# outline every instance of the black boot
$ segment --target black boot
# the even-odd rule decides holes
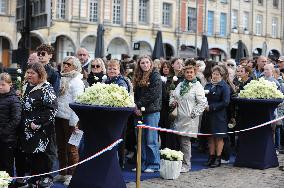
[[[207,162],[203,164],[206,166],[209,166],[214,163],[216,156],[214,155],[210,155]]]
[[[217,156],[214,162],[215,163],[213,163],[209,166],[212,168],[219,167],[221,164],[221,156]]]

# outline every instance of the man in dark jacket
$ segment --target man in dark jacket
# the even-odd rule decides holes
[[[41,44],[37,49],[37,55],[39,59],[39,62],[43,64],[47,73],[47,80],[52,86],[57,96],[58,96],[59,92],[60,82],[60,76],[58,72],[53,68],[49,62],[53,55],[54,50],[52,46],[45,44]]]

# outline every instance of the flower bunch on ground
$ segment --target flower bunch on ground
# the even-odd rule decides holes
[[[179,161],[183,160],[183,153],[180,151],[172,150],[168,148],[164,148],[166,149],[160,150],[160,153],[161,159],[173,161]]]
[[[98,83],[88,88],[86,88],[85,92],[78,96],[75,101],[78,103],[86,104],[103,106],[120,107],[134,107],[134,101],[133,97],[130,96],[127,91],[124,87],[121,87],[116,84],[110,84]]]
[[[261,78],[258,80],[253,80],[245,86],[244,85],[244,90],[241,90],[239,97],[243,98],[247,98],[254,99],[252,98],[261,99],[269,99],[280,98],[284,98],[284,95],[278,90],[276,85],[275,83],[264,79],[265,78]]]
[[[0,187],[8,187],[8,186],[12,180],[12,179],[7,172],[3,171],[0,171]]]

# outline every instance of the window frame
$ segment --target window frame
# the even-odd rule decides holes
[[[173,5],[172,4],[167,2],[163,2],[162,9],[162,25],[165,27],[171,27],[172,25],[172,13],[173,7],[172,7]],[[169,9],[165,10],[165,7],[163,6],[168,5]],[[165,23],[166,19],[167,20],[166,18],[168,18],[168,23]]]
[[[93,23],[97,23],[99,20],[99,0],[89,0],[89,22]]]
[[[139,5],[138,20],[139,24],[149,24],[149,0],[139,0]],[[146,6],[141,6],[142,4]]]
[[[215,19],[214,18],[215,12],[210,10],[208,10],[207,21],[208,19],[207,24],[207,35],[209,36],[213,36],[214,34],[214,25]],[[209,21],[209,14],[210,16],[212,12],[212,19],[211,17],[212,23]],[[209,34],[209,27],[212,26],[212,28],[211,27],[210,30],[212,29],[212,32],[210,33]]]

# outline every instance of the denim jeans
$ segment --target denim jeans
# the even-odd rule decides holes
[[[156,171],[159,170],[160,166],[160,156],[158,138],[158,132],[153,130],[146,129],[142,129],[142,142],[141,146],[142,154],[142,171],[143,171],[148,168]],[[154,127],[158,127],[158,125],[160,117],[160,112],[154,112],[156,113],[145,114],[143,118],[143,122],[147,125]]]

